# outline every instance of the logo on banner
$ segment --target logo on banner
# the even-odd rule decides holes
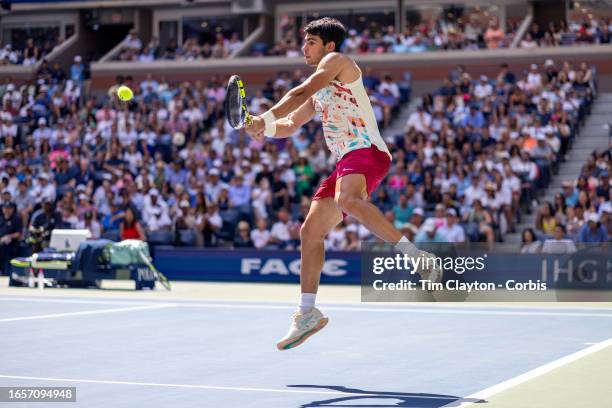
[[[241,261],[241,274],[248,275],[255,273],[261,275],[291,275],[289,274],[299,275],[300,271],[300,260],[296,259],[287,263],[283,259],[277,258],[262,259],[260,258],[243,258]],[[346,268],[347,264],[346,260],[336,259],[330,259],[325,262],[322,271],[322,275],[333,277],[341,277],[347,275],[348,272]]]

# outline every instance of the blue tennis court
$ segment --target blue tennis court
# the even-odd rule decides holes
[[[57,403],[53,406],[88,407],[312,407],[335,406],[394,407],[429,407],[460,406],[460,399],[612,337],[612,309],[486,306],[321,304],[321,308],[330,318],[330,325],[297,349],[279,352],[274,343],[286,330],[294,304],[271,302],[169,301],[88,298],[5,296],[0,298],[0,386],[77,386],[77,403]]]

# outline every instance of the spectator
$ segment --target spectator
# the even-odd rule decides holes
[[[490,213],[484,208],[480,199],[474,199],[472,209],[464,214],[464,220],[467,224],[466,228],[468,237],[470,235],[471,240],[477,242],[484,240],[488,243],[488,248],[492,249],[495,240],[494,238],[493,219]]]
[[[430,127],[432,119],[430,114],[425,111],[423,107],[419,105],[416,112],[413,112],[409,117],[406,127],[406,132],[409,132],[414,129],[418,132],[426,133],[430,131]]]
[[[502,48],[503,42],[505,35],[504,33],[495,21],[491,21],[484,35],[484,39],[488,49]]]
[[[241,174],[236,174],[233,179],[231,186],[229,188],[229,196],[232,206],[237,207],[246,207],[250,205],[251,195],[251,186],[244,182],[244,176]]]
[[[463,122],[463,126],[469,126],[476,129],[484,127],[485,121],[484,117],[482,113],[479,109],[477,105],[471,105],[469,111],[468,115],[464,118]]]
[[[557,226],[558,222],[556,218],[553,206],[550,202],[546,202],[541,206],[536,219],[536,225],[537,229],[550,236],[553,235]]]
[[[211,203],[207,206],[206,213],[199,215],[196,219],[196,224],[199,232],[202,234],[204,246],[216,246],[218,243],[218,239],[217,235],[223,225],[223,221],[219,213],[217,205],[215,203]]]
[[[3,65],[18,64],[19,58],[18,53],[12,48],[12,44],[6,44],[0,51],[0,65]]]
[[[480,100],[486,99],[486,98],[491,96],[493,92],[493,88],[488,79],[487,75],[480,75],[480,83],[476,85],[474,89],[474,93],[477,99]]]
[[[600,222],[602,225],[610,238],[612,235],[612,202],[608,201],[601,205],[599,210]]]
[[[522,40],[520,42],[520,48],[527,49],[531,49],[539,47],[537,41],[533,39],[532,35],[530,33],[526,33]]]
[[[270,232],[267,228],[267,220],[262,218],[256,221],[256,226],[257,228],[251,231],[250,236],[256,249],[262,249],[268,246],[270,242]]]
[[[344,223],[340,223],[332,229],[328,235],[325,240],[325,251],[341,251],[345,249],[347,245],[347,240],[345,228]]]
[[[553,254],[570,254],[576,252],[576,247],[574,243],[571,239],[565,238],[566,231],[565,227],[561,224],[556,226],[554,235],[552,239],[550,238],[545,240],[541,251],[542,253]]]
[[[74,57],[74,62],[71,66],[70,71],[70,78],[77,86],[81,85],[85,78],[85,68],[82,62],[82,56],[78,55]]]
[[[254,243],[250,235],[250,230],[248,222],[244,221],[240,221],[238,225],[238,233],[234,239],[234,248],[254,248]]]
[[[415,240],[416,243],[434,243],[445,242],[445,238],[438,231],[438,229],[433,222],[429,222],[424,225],[420,232],[416,235]]]
[[[228,41],[224,38],[222,33],[216,33],[215,43],[212,49],[211,58],[227,58],[229,55]]]
[[[412,215],[415,206],[409,205],[407,196],[404,194],[400,195],[398,204],[393,207],[393,213],[394,215],[396,228],[408,222]]]
[[[22,234],[22,220],[16,210],[16,205],[11,202],[4,202],[2,205],[2,210],[0,216],[0,270],[4,274],[8,274],[9,270],[9,263],[11,259],[17,256],[18,252],[19,244]]]
[[[124,240],[129,239],[133,239],[145,241],[146,237],[143,229],[140,223],[136,218],[136,216],[132,208],[128,207],[125,211],[123,215],[119,230],[121,239]]]
[[[59,212],[54,209],[54,201],[48,198],[44,198],[41,207],[32,214],[31,220],[29,228],[30,236],[29,242],[32,246],[33,252],[40,252],[44,248],[48,247],[48,246],[52,229],[58,228],[62,225],[61,216]]]
[[[123,41],[121,48],[120,55],[119,59],[125,61],[132,60],[136,60],[143,46],[141,41],[138,37],[136,29],[131,29],[126,37]]]
[[[90,211],[84,212],[84,220],[78,221],[76,225],[76,229],[88,229],[91,235],[90,239],[100,239],[101,235],[102,228],[99,222],[93,217],[93,213]]]
[[[231,35],[227,45],[228,51],[231,54],[235,52],[241,48],[243,44],[243,43],[239,38],[239,36],[237,32],[235,32],[231,34]]]
[[[272,192],[270,188],[270,183],[268,178],[262,177],[259,182],[259,185],[253,190],[251,202],[254,210],[256,218],[268,218],[268,209],[272,203]]]
[[[459,223],[459,219],[456,210],[452,208],[446,210],[446,225],[441,226],[438,230],[442,237],[444,237],[446,242],[461,243],[465,241],[466,239],[465,233],[462,226]]]
[[[289,213],[286,209],[282,208],[278,212],[278,221],[274,223],[270,232],[269,244],[273,244],[277,246],[282,249],[294,249],[296,243],[292,242],[291,231],[294,227],[293,223],[290,219]]]
[[[535,233],[532,228],[528,228],[522,231],[522,242],[520,252],[524,254],[535,254],[541,251],[542,244],[536,237]]]
[[[593,213],[588,216],[587,223],[581,230],[578,238],[579,242],[586,243],[603,243],[608,241],[609,237],[607,232],[604,227],[600,224],[600,220],[598,215]]]

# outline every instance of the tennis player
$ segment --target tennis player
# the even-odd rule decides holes
[[[434,258],[432,254],[419,250],[388,221],[380,210],[369,201],[369,196],[385,178],[391,166],[391,155],[379,131],[372,107],[362,81],[361,70],[351,58],[338,51],[346,36],[346,29],[338,20],[326,17],[309,23],[305,28],[303,51],[307,65],[316,66],[316,71],[300,85],[292,89],[272,108],[259,116],[254,116],[252,123],[245,130],[254,138],[261,141],[264,137],[283,138],[291,136],[317,113],[321,118],[326,144],[338,160],[334,172],[322,182],[315,194],[308,214],[301,228],[301,300],[289,331],[277,344],[279,351],[296,347],[325,326],[329,320],[314,305],[324,261],[324,238],[343,218],[343,213],[353,216],[373,233],[386,242],[395,244],[398,250],[412,257]],[[425,278],[438,281],[441,277],[441,271],[434,268],[427,270],[423,268],[417,271]]]

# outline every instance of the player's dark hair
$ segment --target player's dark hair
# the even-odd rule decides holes
[[[346,29],[341,22],[334,18],[329,17],[325,17],[320,19],[312,21],[305,27],[304,31],[306,34],[315,35],[321,38],[324,45],[332,41],[334,42],[335,46],[334,51],[340,51],[340,48],[347,35]]]

